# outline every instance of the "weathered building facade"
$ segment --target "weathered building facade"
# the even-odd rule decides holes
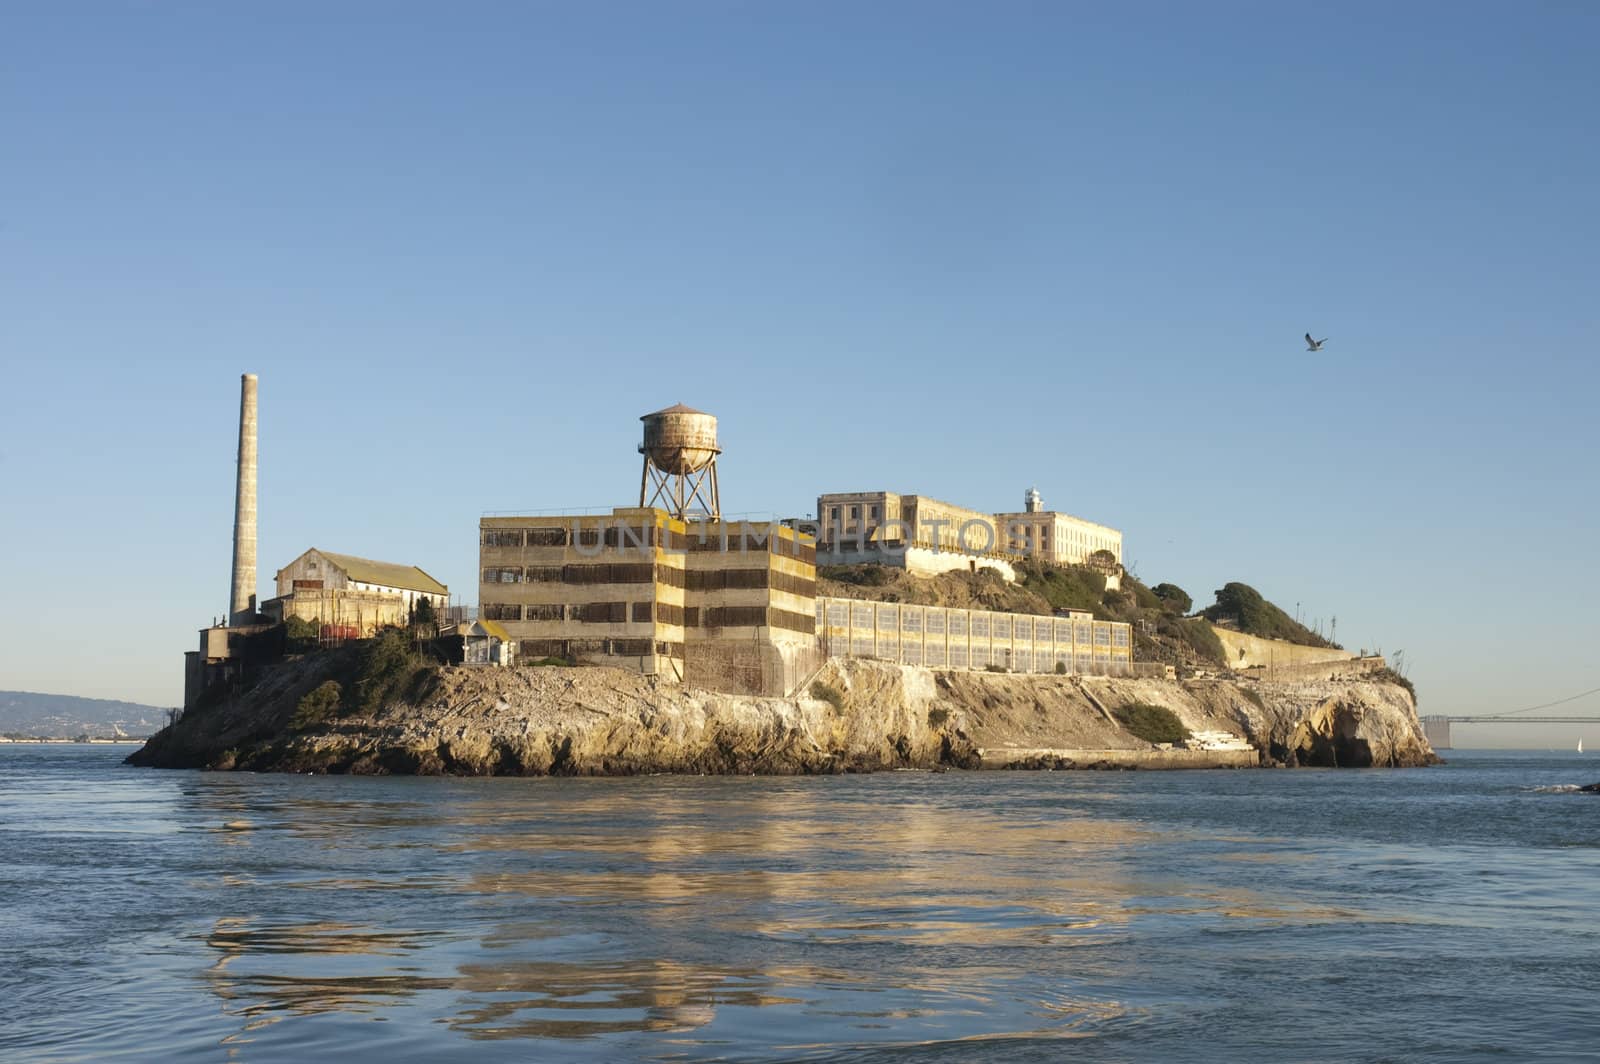
[[[820,560],[827,564],[855,564],[870,562],[892,565],[925,575],[957,569],[995,568],[1009,579],[1015,577],[1010,562],[1032,557],[1060,565],[1082,564],[1098,551],[1107,551],[1118,565],[1122,559],[1121,531],[1064,513],[1044,510],[1038,490],[1027,492],[1024,512],[984,513],[927,497],[882,491],[823,494],[816,503]]]
[[[449,589],[419,567],[379,561],[311,548],[276,573],[277,597],[262,605],[263,613],[277,622],[292,617],[334,627],[345,636],[364,637],[383,627],[407,624],[422,601],[441,611],[448,603]]]
[[[788,693],[817,654],[814,631],[815,547],[811,539],[787,527],[752,522],[678,519],[654,507],[633,507],[602,515],[484,517],[480,522],[480,616],[503,626],[518,645],[518,656],[524,663],[556,658],[617,666],[718,689],[759,693]]]

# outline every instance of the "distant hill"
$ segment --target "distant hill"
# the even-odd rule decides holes
[[[118,736],[147,737],[166,725],[167,709],[160,707],[123,701],[29,692],[0,691],[0,735],[16,738],[76,738],[85,734],[97,738]]]

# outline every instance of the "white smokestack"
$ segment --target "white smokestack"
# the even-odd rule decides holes
[[[232,573],[229,620],[229,627],[253,623],[257,585],[257,376],[249,373],[242,375]]]

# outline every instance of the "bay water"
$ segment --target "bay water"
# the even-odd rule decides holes
[[[650,777],[611,779],[358,778],[160,771],[122,767],[129,746],[0,746],[0,1059],[8,1061],[589,1061],[652,1060],[999,1061],[1600,1060],[1600,798],[1573,789],[1600,780],[1600,760],[1570,753],[1452,751],[1448,765],[1414,770],[907,773],[811,778]]]

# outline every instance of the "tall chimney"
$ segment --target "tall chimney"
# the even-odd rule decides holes
[[[253,623],[257,585],[257,375],[247,373],[242,375],[237,466],[237,474],[230,609],[228,623],[230,627]]]

